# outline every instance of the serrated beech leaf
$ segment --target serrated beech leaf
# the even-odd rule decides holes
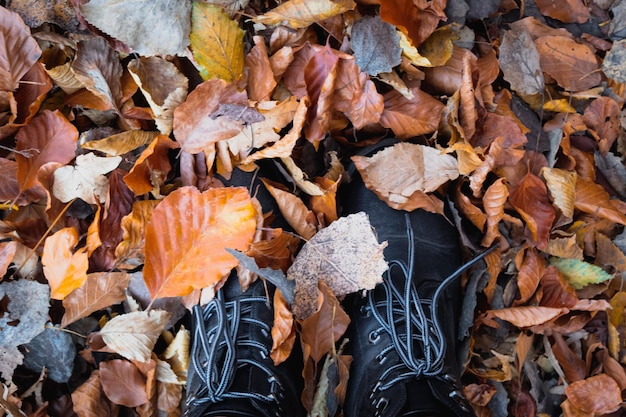
[[[246,189],[237,187],[210,189],[201,194],[195,187],[182,187],[169,195],[154,209],[151,220],[146,226],[144,278],[152,299],[186,295],[195,289],[201,289],[215,284],[237,264],[237,260],[224,249],[247,250],[256,230],[256,210]]]

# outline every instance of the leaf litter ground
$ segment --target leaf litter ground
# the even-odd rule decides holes
[[[243,288],[260,276],[277,285],[272,357],[277,364],[288,357],[298,336],[306,352],[304,404],[310,412],[329,416],[326,404],[341,404],[349,374],[350,358],[342,353],[341,337],[350,323],[337,298],[374,286],[385,266],[381,249],[363,216],[338,218],[337,200],[347,163],[355,163],[369,188],[394,209],[443,212],[449,204],[468,256],[497,243],[500,247],[485,257],[486,265],[467,274],[459,334],[466,338],[464,392],[479,416],[561,415],[566,416],[621,415],[622,392],[626,387],[626,292],[622,286],[626,267],[625,112],[626,2],[599,0],[493,0],[370,1],[292,0],[279,3],[245,0],[124,2],[97,0],[85,2],[8,0],[0,2],[0,238],[0,410],[13,416],[180,415],[189,358],[188,308],[210,299],[235,266]],[[220,181],[239,169],[249,172],[272,159],[280,165],[285,182],[261,178],[281,213],[264,212],[255,197],[257,190],[227,187]],[[359,149],[392,136],[403,141],[371,157],[355,156]],[[278,214],[288,223],[287,229],[270,226]]]

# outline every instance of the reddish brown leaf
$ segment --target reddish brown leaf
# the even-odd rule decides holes
[[[119,272],[99,272],[88,274],[83,285],[71,293],[63,300],[63,304],[65,311],[61,324],[64,327],[79,319],[87,316],[92,313],[123,301],[126,296],[125,292],[130,281],[130,275]]]
[[[490,185],[483,197],[483,207],[487,216],[486,221],[486,229],[481,244],[483,246],[488,247],[492,245],[494,241],[500,237],[499,224],[504,215],[504,205],[509,195],[508,189],[502,177]]]
[[[437,27],[440,21],[447,19],[444,10],[447,0],[419,1],[386,0],[381,2],[381,9],[380,11],[381,19],[395,25],[401,30],[406,33],[409,38],[416,47],[426,40]]]
[[[88,380],[78,387],[71,395],[74,412],[80,417],[100,417],[104,415],[109,416],[113,416],[117,415],[117,405],[111,404],[102,391],[102,386],[100,378],[100,372],[97,370],[93,370]]]
[[[278,184],[268,180],[263,179],[264,184],[272,196],[276,201],[283,216],[295,231],[306,240],[310,239],[317,231],[317,222],[315,216],[297,196],[285,190]]]
[[[615,380],[605,374],[600,374],[581,381],[574,382],[565,387],[565,392],[569,401],[576,407],[586,412],[593,413],[597,415],[607,414],[617,410],[620,406],[622,401],[621,392],[618,385]]]
[[[272,329],[272,336],[273,344],[271,353],[271,357],[275,364],[277,365],[285,361],[291,354],[296,338],[296,333],[293,325],[294,321],[293,314],[280,291],[276,291],[274,295],[274,323]]]
[[[581,177],[579,177],[576,182],[575,207],[580,210],[586,212],[622,225],[626,225],[626,216],[622,213],[611,203],[609,195],[602,186]]]
[[[245,57],[245,66],[248,75],[247,88],[248,96],[250,100],[258,101],[269,100],[273,91],[277,84],[273,74],[264,38],[260,36],[254,36],[253,40],[255,45]]]
[[[487,384],[469,384],[463,388],[463,392],[466,398],[473,404],[481,406],[485,406],[489,403],[491,399],[496,393],[496,388],[491,385]]]
[[[552,0],[537,0],[537,6],[543,15],[553,18],[565,23],[585,23],[591,17],[587,6],[580,0],[567,0],[556,2]]]
[[[545,183],[538,177],[530,173],[528,173],[517,186],[510,193],[509,200],[525,221],[534,241],[540,250],[546,247],[552,225],[556,217],[556,211],[550,201]]]
[[[18,14],[11,11],[3,7],[0,10],[0,42],[3,53],[2,62],[0,65],[0,91],[13,91],[17,89],[18,83],[31,67],[37,60],[41,54],[41,50],[33,37],[31,36],[29,27],[25,25],[22,19]]]
[[[384,95],[384,109],[380,120],[381,126],[392,129],[398,138],[404,139],[434,132],[438,127],[441,116],[445,106],[430,95],[418,89],[414,88],[410,90],[413,96],[410,100],[395,90],[390,91]]]
[[[145,387],[146,381],[141,373],[134,364],[125,360],[116,359],[100,363],[99,367],[103,390],[109,400],[116,404],[122,405],[128,407],[136,407],[147,402],[148,398],[146,394]]]
[[[0,243],[0,280],[6,273],[12,261],[16,251],[17,247],[17,242],[13,241],[8,242],[4,242]]]
[[[179,147],[178,143],[174,142],[165,135],[158,135],[141,154],[128,174],[124,176],[124,181],[129,188],[137,195],[141,195],[149,192],[156,188],[160,188],[171,169],[171,165],[168,156],[168,151]]]
[[[27,205],[32,202],[38,201],[46,196],[45,190],[39,185],[34,186],[20,194],[19,184],[17,178],[17,173],[18,167],[17,162],[4,158],[0,158],[0,201],[10,201],[19,206]]]
[[[532,306],[523,306],[521,307],[513,307],[496,310],[488,310],[484,315],[482,319],[487,323],[489,323],[495,318],[507,321],[520,328],[530,327],[544,323],[569,312],[567,308],[538,307]]]
[[[57,162],[61,164],[68,164],[75,156],[76,144],[78,137],[78,131],[58,110],[52,111],[46,110],[37,116],[26,126],[21,129],[16,136],[17,142],[16,149],[21,152],[16,153],[16,160],[18,164],[17,176],[21,192],[37,185],[37,176],[39,169],[48,162]]]
[[[285,273],[291,264],[300,243],[301,239],[290,233],[286,233],[279,229],[274,231],[271,236],[264,240],[253,242],[246,254],[254,258],[259,268],[281,269]]]
[[[583,117],[584,122],[589,128],[594,130],[597,135],[596,139],[599,143],[600,151],[604,153],[608,152],[619,134],[620,128],[619,116],[620,108],[618,104],[612,99],[608,97],[599,97],[586,107]]]
[[[552,346],[552,350],[558,362],[565,374],[567,383],[571,383],[575,381],[579,381],[584,379],[586,375],[585,368],[585,361],[575,352],[570,349],[562,335],[558,333],[554,333],[552,336],[556,342]]]
[[[517,265],[518,270],[517,283],[520,294],[520,298],[515,301],[515,305],[523,305],[535,292],[543,275],[546,268],[546,261],[534,248],[530,248],[525,253],[521,265]]]
[[[203,193],[192,187],[182,187],[169,195],[155,208],[151,219],[146,228],[146,233],[144,277],[152,298],[179,296],[188,294],[194,289],[201,289],[215,284],[237,264],[237,260],[224,249],[247,250],[256,229],[256,212],[246,188],[226,188],[210,189]]]
[[[383,96],[378,93],[374,84],[365,73],[360,71],[354,60],[350,59],[341,59],[338,64],[337,75],[335,86],[334,108],[339,111],[343,112],[357,129],[361,129],[369,124],[377,123],[380,119],[384,106]]]
[[[221,105],[233,105],[247,108],[248,104],[245,92],[239,92],[234,84],[230,84],[223,80],[216,78],[204,82],[197,87],[189,95],[186,101],[176,108],[174,115],[173,129],[176,139],[181,145],[181,149],[192,154],[202,152],[208,144],[214,143],[234,136],[242,131],[242,121],[232,119],[226,115],[213,117]]]
[[[41,260],[44,268],[44,274],[50,286],[51,293],[50,297],[54,299],[62,300],[69,294],[84,283],[87,277],[88,261],[88,256],[84,248],[74,252],[74,249],[78,242],[78,232],[74,227],[62,229],[46,239]]]

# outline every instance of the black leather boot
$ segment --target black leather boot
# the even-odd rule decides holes
[[[300,398],[302,390],[301,355],[296,352],[288,360],[276,367],[269,355],[272,347],[271,330],[274,318],[271,304],[273,287],[267,283],[270,290],[269,299],[262,280],[255,281],[245,293],[241,292],[237,277],[233,274],[211,302],[202,308],[195,306],[193,314],[194,318],[192,338],[191,363],[188,372],[186,408],[184,416],[190,417],[211,416],[248,416],[253,417],[304,416]]]
[[[342,199],[342,215],[363,211],[367,213],[380,241],[388,241],[384,254],[390,267],[383,277],[384,282],[365,294],[352,297],[344,304],[352,320],[348,333],[350,352],[353,356],[344,412],[345,417],[404,416],[474,416],[472,409],[463,396],[459,379],[461,372],[456,356],[455,341],[461,299],[460,276],[461,258],[456,228],[443,216],[419,210],[411,212],[399,211],[391,208],[366,187],[354,167],[348,167],[352,180],[340,192]],[[371,155],[386,146],[392,145],[396,141],[385,141],[366,151],[365,155]]]

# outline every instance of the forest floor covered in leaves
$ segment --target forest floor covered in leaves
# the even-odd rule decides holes
[[[120,2],[111,0],[0,0],[0,278],[0,416],[178,416],[182,411],[191,336],[182,319],[193,305],[206,302],[235,266],[244,288],[260,274],[276,280],[273,360],[278,363],[288,357],[296,340],[305,348],[305,407],[328,416],[317,393],[321,385],[340,400],[348,379],[350,359],[337,347],[349,320],[338,301],[345,295],[375,286],[386,268],[381,249],[363,216],[339,217],[336,202],[350,157],[364,147],[393,136],[402,142],[374,156],[353,159],[367,186],[394,209],[445,212],[458,227],[467,258],[498,243],[482,267],[468,273],[460,332],[467,339],[464,392],[478,416],[623,416],[622,393],[626,386],[626,254],[626,169],[625,164],[626,0],[245,0]],[[281,165],[286,183],[263,181],[292,231],[271,227],[272,217],[245,188],[225,187],[215,174],[228,179],[234,170],[250,171],[272,159]],[[330,379],[322,365],[329,360],[340,378]]]

